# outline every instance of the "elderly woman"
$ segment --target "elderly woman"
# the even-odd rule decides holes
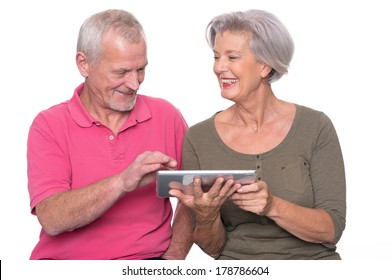
[[[223,14],[214,18],[207,27],[208,42],[214,53],[214,71],[221,89],[222,97],[234,102],[232,106],[191,127],[186,135],[183,154],[183,165],[185,169],[257,169],[257,182],[247,185],[239,185],[230,180],[225,183],[219,178],[208,192],[202,192],[200,178],[194,179],[194,195],[189,195],[173,189],[170,194],[180,199],[192,212],[194,219],[193,240],[204,252],[217,259],[341,259],[335,248],[345,227],[346,205],[346,188],[343,158],[337,134],[331,121],[324,113],[303,106],[277,99],[270,85],[286,74],[293,55],[294,45],[289,33],[282,23],[272,14],[259,10],[245,11]]]

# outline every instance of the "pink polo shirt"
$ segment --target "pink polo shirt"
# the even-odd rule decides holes
[[[35,213],[35,206],[41,201],[51,195],[80,188],[122,171],[140,154],[145,151],[160,151],[176,159],[181,167],[182,140],[188,127],[180,112],[166,100],[139,95],[135,106],[118,134],[114,135],[111,130],[92,118],[82,105],[79,95],[83,88],[83,84],[76,89],[73,97],[68,101],[52,107],[38,114],[31,126],[28,138],[28,183],[31,211]],[[172,232],[171,228],[172,208],[169,200],[156,197],[155,182],[129,193],[123,197],[111,208],[98,219],[89,225],[54,237],[48,236],[42,229],[39,241],[31,255],[31,259],[140,259],[161,256],[168,246]]]

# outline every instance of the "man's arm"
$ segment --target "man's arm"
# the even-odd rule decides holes
[[[124,192],[114,186],[118,185],[116,176],[103,180],[89,186],[75,190],[58,193],[48,197],[39,203],[35,208],[36,214],[43,228],[46,233],[53,236],[58,234],[76,229],[87,225],[94,221],[110,208],[124,193]]]
[[[97,182],[91,185],[75,190],[58,193],[48,197],[40,202],[35,208],[37,216],[45,232],[50,235],[55,235],[85,226],[93,222],[109,209],[113,205],[126,193],[134,190],[139,186],[143,186],[149,184],[155,180],[155,172],[162,168],[175,168],[177,164],[175,160],[159,152],[145,152],[136,158],[134,162],[126,169],[121,173]]]

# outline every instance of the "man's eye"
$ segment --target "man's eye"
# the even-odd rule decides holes
[[[230,61],[231,60],[235,60],[239,58],[236,56],[229,56]]]
[[[113,73],[117,76],[123,76],[127,74],[129,72],[125,71],[114,71]]]
[[[214,60],[218,60],[219,58],[219,56],[214,56]]]

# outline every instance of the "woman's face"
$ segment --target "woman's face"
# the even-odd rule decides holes
[[[248,44],[249,36],[244,33],[240,33],[225,31],[225,32],[217,34],[215,38],[214,53],[215,62],[214,63],[214,72],[218,79],[221,90],[222,97],[236,102],[241,100],[244,101],[255,95],[258,91],[263,80],[270,73],[265,70],[270,68],[262,63],[257,61],[250,49]]]

